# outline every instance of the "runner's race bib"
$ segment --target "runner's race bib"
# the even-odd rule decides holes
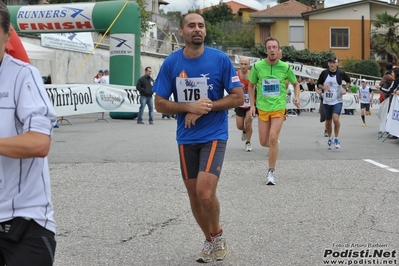
[[[268,97],[272,96],[276,96],[280,95],[280,81],[277,79],[263,79],[262,82],[262,91],[263,95]]]
[[[330,88],[329,90],[325,91],[324,95],[325,101],[326,102],[332,102],[336,100],[337,98],[336,92],[334,90]]]
[[[249,107],[250,105],[250,101],[248,91],[244,91],[244,104],[241,106],[239,107]]]
[[[177,95],[178,102],[194,102],[202,98],[207,98],[208,87],[206,78],[181,78],[177,77],[176,79],[176,83]]]

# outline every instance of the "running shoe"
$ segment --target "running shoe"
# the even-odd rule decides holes
[[[326,130],[324,132],[324,137],[328,137],[328,134]]]
[[[276,185],[275,176],[275,171],[273,169],[269,169],[267,176],[266,186],[267,185]]]
[[[337,149],[341,148],[340,142],[338,138],[336,138],[335,137],[334,142],[335,149]]]
[[[362,124],[362,127],[365,127],[366,125],[366,123],[364,121]]]
[[[198,256],[196,260],[198,262],[208,263],[212,261],[213,261],[213,253],[214,247],[213,242],[210,242],[206,240],[205,239],[204,244],[202,251],[198,254]]]
[[[216,261],[220,261],[225,259],[228,257],[230,250],[228,245],[227,244],[226,239],[222,237],[222,232],[214,237],[212,237],[213,249],[213,256]]]
[[[328,149],[331,150],[332,149],[332,145],[333,141],[330,137],[328,140]]]
[[[252,151],[251,143],[249,142],[248,141],[245,145],[245,148],[247,152],[248,152]]]
[[[243,131],[242,130],[241,137],[241,141],[245,141],[246,139],[246,133]]]

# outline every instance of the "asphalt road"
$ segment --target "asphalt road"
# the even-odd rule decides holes
[[[360,114],[341,116],[341,150],[327,150],[327,138],[323,137],[324,125],[318,122],[318,114],[308,112],[296,117],[288,117],[282,129],[279,159],[276,168],[277,186],[266,186],[267,150],[259,145],[256,119],[254,121],[253,152],[245,152],[240,133],[235,127],[235,117],[229,117],[230,138],[218,190],[221,207],[221,222],[232,251],[228,259],[211,265],[321,266],[334,264],[329,259],[342,260],[343,265],[359,265],[361,260],[367,265],[399,265],[397,254],[399,250],[399,173],[394,171],[399,168],[399,140],[377,140],[379,120],[375,114],[366,118],[367,126],[362,128]],[[154,125],[138,125],[135,120],[114,120],[105,116],[110,121],[95,121],[101,113],[68,117],[73,126],[63,122],[55,132],[49,157],[57,233],[56,266],[141,265],[196,265],[195,256],[202,247],[203,237],[190,211],[188,198],[180,176],[177,147],[175,139],[176,120],[162,120],[160,114],[155,115]],[[371,164],[368,159],[383,165]]]

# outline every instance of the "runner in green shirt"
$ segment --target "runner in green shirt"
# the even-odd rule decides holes
[[[277,163],[279,135],[282,125],[286,118],[286,101],[287,93],[286,84],[289,82],[293,84],[295,97],[295,105],[300,109],[300,103],[299,99],[300,89],[295,74],[288,64],[280,60],[279,52],[281,52],[278,40],[273,38],[268,38],[265,42],[267,58],[258,62],[252,67],[249,78],[249,87],[248,91],[251,105],[250,110],[253,117],[258,109],[258,125],[260,144],[265,147],[269,147],[269,168],[266,183],[268,185],[275,185],[275,167]],[[255,106],[255,87],[257,88],[256,93],[256,109]]]

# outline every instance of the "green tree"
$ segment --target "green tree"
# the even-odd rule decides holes
[[[232,47],[236,47],[249,48],[253,47],[255,40],[254,41],[255,31],[254,22],[252,21],[248,22],[244,22],[240,20],[234,20],[230,21],[224,21],[220,23],[220,28],[224,34],[223,46]]]
[[[314,52],[306,49],[302,50],[297,50],[292,46],[282,46],[281,48],[283,55],[282,61],[294,62],[298,62],[302,63],[306,65],[321,67],[325,68],[328,67],[328,60],[331,56],[335,56],[332,51]],[[251,48],[251,56],[261,58],[266,58],[266,50],[264,44],[259,44]]]
[[[346,71],[344,72],[355,73],[370,76],[377,77],[381,77],[380,65],[379,65],[377,61],[372,59],[364,60],[359,60],[352,57],[351,58],[347,58],[342,64],[342,68]]]
[[[397,35],[397,24],[399,23],[398,12],[395,16],[389,15],[387,12],[376,14],[377,20],[373,21],[372,24],[376,28],[371,34],[371,41],[372,51],[378,55],[383,56],[387,55],[389,62],[395,63],[399,61],[399,35]]]
[[[355,73],[362,74],[370,76],[380,77],[381,75],[380,66],[377,61],[370,59],[366,60],[363,60],[359,61],[356,65]]]
[[[220,47],[227,47],[225,42],[230,40],[230,37],[226,36],[226,33],[220,28],[227,22],[231,22],[234,20],[234,16],[230,7],[224,3],[220,1],[218,5],[212,7],[206,10],[201,13],[199,7],[194,7],[188,11],[191,13],[197,13],[202,15],[205,21],[206,25],[206,29],[207,35],[205,39],[205,44],[208,45],[219,48]]]
[[[219,25],[219,23],[214,24],[208,23],[210,22],[205,22],[206,24],[206,30],[207,34],[204,41],[205,44],[211,46],[216,47],[223,46],[224,36],[224,34]]]
[[[166,14],[166,16],[170,17],[178,21],[180,21],[182,17],[182,13],[179,11],[168,11]]]
[[[355,57],[350,57],[352,58],[347,58],[346,60],[342,62],[342,68],[346,71],[344,72],[349,72],[356,73],[356,66],[359,60],[354,58]]]
[[[146,10],[145,8],[147,4],[146,4],[145,0],[135,0],[138,4],[140,8],[141,18],[141,35],[144,36],[148,31],[151,27],[149,24],[150,21],[151,23],[151,17],[152,13]]]
[[[266,52],[265,45],[261,44],[257,44],[251,48],[251,57],[264,58],[268,57],[267,56]]]
[[[218,5],[214,6],[213,6],[209,9],[203,11],[202,15],[206,22],[213,24],[219,23],[223,21],[232,21],[234,18],[234,14],[233,16],[232,10],[227,4],[221,1]]]

